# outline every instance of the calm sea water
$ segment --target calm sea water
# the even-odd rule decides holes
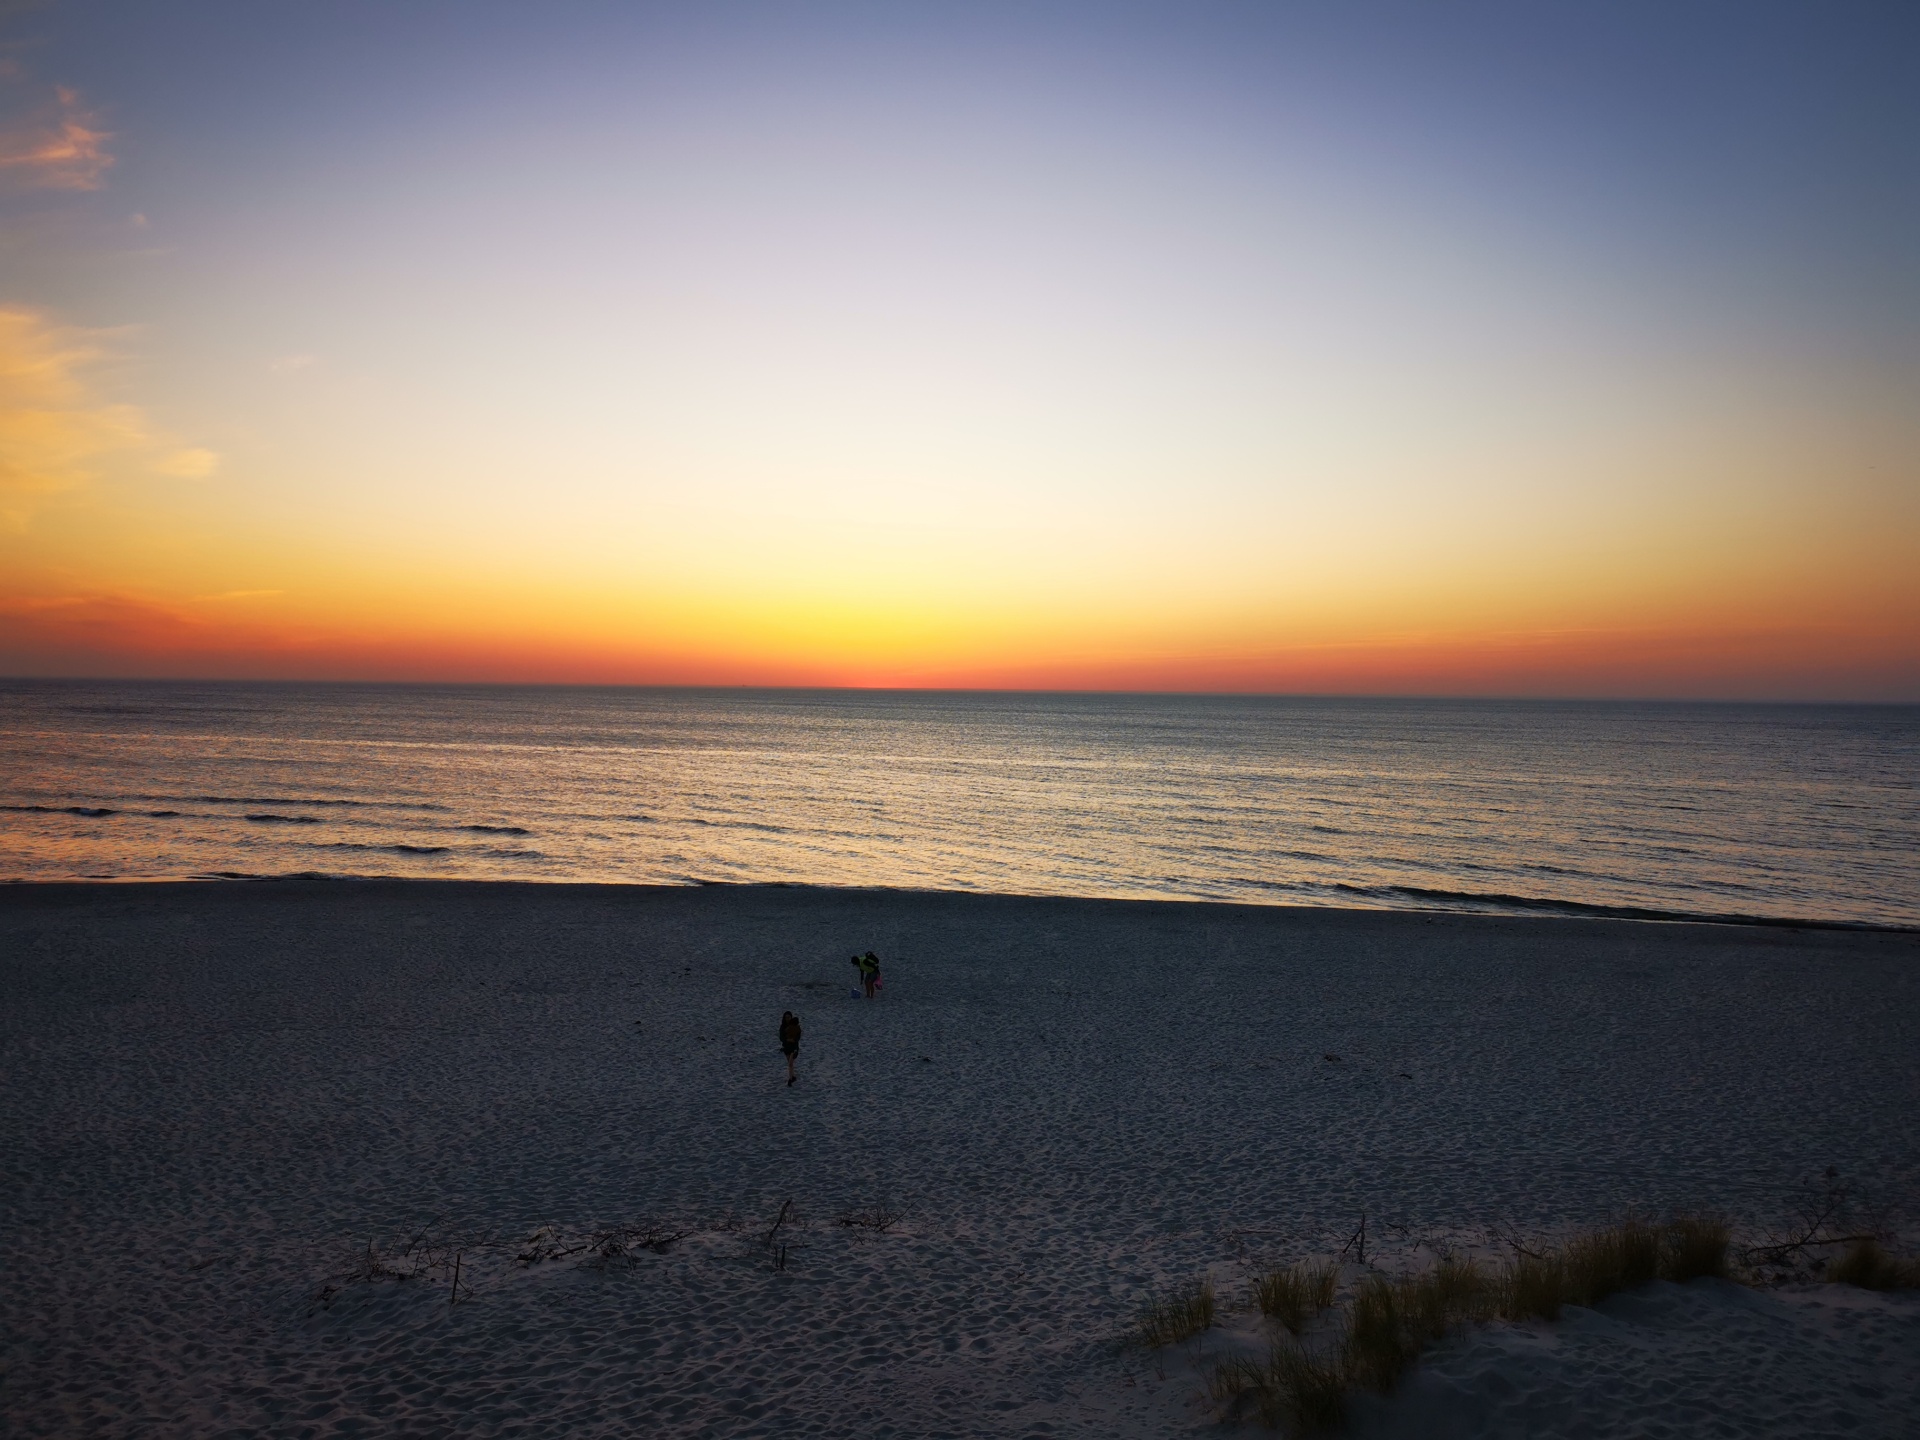
[[[1920,924],[1920,708],[1328,700],[1204,697],[0,681],[0,876],[10,880],[324,874],[665,882],[781,881],[1085,895],[1517,910],[1610,907],[1672,912]]]

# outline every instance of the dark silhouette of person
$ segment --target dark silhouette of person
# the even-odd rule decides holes
[[[779,1036],[781,1047],[786,1059],[788,1074],[787,1084],[791,1086],[798,1080],[795,1067],[802,1031],[801,1023],[792,1011],[785,1011],[779,1027]]]

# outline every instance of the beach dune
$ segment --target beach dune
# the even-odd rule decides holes
[[[1389,1267],[1510,1235],[1548,1237],[1626,1213],[1710,1209],[1757,1233],[1823,1185],[1908,1225],[1920,1190],[1920,938],[1912,933],[784,888],[282,881],[256,884],[24,885],[0,889],[0,1429],[19,1435],[375,1434],[1169,1435],[1215,1423],[1199,1394],[1206,1347],[1148,1354],[1121,1341],[1148,1292],[1208,1272],[1230,1312],[1260,1265],[1338,1252],[1365,1216],[1375,1263]],[[1900,1434],[1920,1405],[1920,1313],[1912,1299],[1799,1283],[1766,1293],[1704,1281],[1626,1297],[1546,1331],[1503,1327],[1443,1344],[1396,1398],[1362,1407],[1363,1433],[1635,1433],[1701,1406],[1737,1434]],[[804,1023],[797,1084],[789,1088],[776,1030],[785,1009]],[[859,1000],[848,955],[873,949],[884,963],[880,998]],[[600,1249],[516,1263],[577,1236]],[[1218,1346],[1253,1324],[1224,1314]]]

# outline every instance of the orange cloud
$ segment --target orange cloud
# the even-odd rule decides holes
[[[105,172],[115,161],[104,147],[112,134],[96,127],[95,117],[83,109],[75,91],[62,87],[56,90],[56,106],[0,132],[0,172],[36,189],[89,190],[99,189]]]
[[[56,326],[31,309],[0,307],[0,527],[19,530],[45,497],[80,488],[98,477],[104,464],[129,461],[153,473],[194,479],[211,474],[218,460],[210,451],[179,447],[154,431],[139,408],[106,400],[90,385],[88,371],[108,354],[98,335]]]
[[[52,655],[68,651],[116,655],[162,655],[204,642],[206,629],[175,610],[130,597],[114,595],[19,596],[0,600],[0,641],[8,651],[45,660]]]
[[[171,604],[124,592],[94,591],[0,598],[0,674],[113,675],[156,677],[396,680],[466,682],[729,685],[829,685],[847,683],[849,676],[831,666],[789,657],[748,655],[661,640],[585,641],[570,636],[421,626],[412,630],[379,629],[289,616],[277,605],[251,607],[247,601],[279,601],[280,591],[237,592]],[[195,610],[200,601],[227,602],[210,611]]]

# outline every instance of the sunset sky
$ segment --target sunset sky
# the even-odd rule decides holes
[[[54,3],[0,19],[0,673],[1920,700],[1920,9],[1910,4],[766,4],[195,4]]]

